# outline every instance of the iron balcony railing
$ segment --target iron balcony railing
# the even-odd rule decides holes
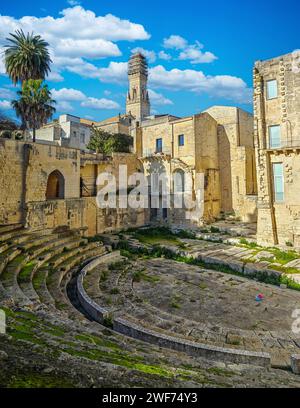
[[[156,155],[164,154],[167,155],[171,155],[172,151],[170,147],[163,147],[160,149],[152,148],[144,149],[143,152],[143,157],[148,157]]]
[[[270,143],[270,141],[267,141],[267,145],[266,148],[270,150],[274,150],[286,148],[300,148],[300,139],[294,139],[292,140],[282,140],[278,143]]]

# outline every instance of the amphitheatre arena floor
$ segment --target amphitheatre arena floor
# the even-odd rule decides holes
[[[151,318],[152,310],[156,309],[157,314],[166,314],[170,316],[170,321],[176,324],[176,320],[185,321],[188,327],[193,322],[195,326],[199,323],[246,330],[260,330],[264,331],[273,330],[290,330],[293,321],[292,312],[300,303],[300,293],[295,291],[284,291],[280,288],[258,282],[241,277],[232,276],[221,272],[206,270],[199,267],[165,259],[140,260],[137,269],[141,272],[137,282],[134,278],[132,286],[133,295],[142,300],[146,307],[139,307],[141,315],[145,309],[144,317],[147,321],[147,308],[149,307],[149,319]],[[118,302],[118,296],[116,296],[116,309],[120,313],[130,313],[132,309],[131,304],[119,307]],[[260,302],[256,300],[256,296],[262,292],[264,299]]]

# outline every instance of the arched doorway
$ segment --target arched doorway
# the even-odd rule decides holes
[[[183,193],[185,190],[185,174],[183,170],[181,169],[176,169],[173,173],[173,185],[174,193]]]
[[[65,182],[64,177],[60,171],[56,170],[55,169],[48,177],[46,195],[46,200],[60,199],[64,199]]]

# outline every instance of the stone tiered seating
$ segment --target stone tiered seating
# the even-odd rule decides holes
[[[72,251],[71,250],[72,254],[63,260],[54,268],[49,270],[47,276],[46,282],[48,290],[50,294],[54,300],[56,308],[63,310],[70,310],[71,305],[61,285],[63,279],[72,269],[86,261],[92,259],[93,257],[102,255],[106,252],[105,247],[101,246],[99,248],[99,243],[91,243],[83,247],[82,247],[80,251]]]
[[[71,231],[67,229],[63,229],[60,231],[45,230],[36,232],[31,232],[18,225],[13,226],[2,226],[0,229],[3,233],[0,237],[0,285],[1,297],[9,299],[19,306],[31,305],[35,302],[47,305],[55,305],[55,301],[48,289],[47,282],[51,285],[52,292],[57,296],[56,303],[69,304],[64,297],[59,288],[62,278],[73,268],[85,260],[94,256],[100,255],[106,250],[101,243],[88,243],[87,239],[83,238],[78,230]]]
[[[75,236],[69,232],[69,233],[62,237],[54,240],[46,244],[42,252],[40,252],[37,258],[33,258],[34,260],[23,267],[18,276],[18,282],[24,292],[28,294],[30,298],[36,299],[37,297],[32,285],[32,279],[34,279],[36,274],[38,274],[43,267],[48,265],[51,260],[54,267],[56,266],[54,259],[56,259],[56,263],[58,263],[63,255],[65,256],[70,251],[74,249],[74,248],[78,250],[81,244],[85,244],[87,240],[81,239],[79,241],[78,236]]]
[[[31,359],[27,367],[32,363],[34,372],[39,364],[45,369],[45,360],[40,363],[39,358],[49,355],[49,361],[55,359],[55,366],[66,368],[73,373],[77,371],[82,379],[92,377],[96,384],[111,386],[114,384],[147,384],[152,385],[158,380],[157,385],[162,385],[167,378],[167,383],[176,385],[183,384],[198,386],[201,378],[214,384],[221,382],[224,387],[224,375],[209,370],[215,363],[174,351],[141,342],[116,333],[94,321],[83,311],[70,294],[72,287],[69,282],[76,281],[76,276],[83,266],[95,258],[105,255],[108,249],[100,242],[84,238],[79,231],[66,230],[56,231],[49,230],[32,232],[25,229],[20,225],[0,227],[0,308],[6,309],[8,321],[8,334],[18,342],[14,353],[22,353],[27,346],[35,349],[34,353],[29,354]],[[84,286],[89,296],[100,304],[104,301],[116,315],[130,319],[135,324],[154,327],[159,331],[169,333],[184,338],[187,327],[182,317],[163,310],[150,303],[144,301],[136,289],[135,273],[139,270],[139,263],[131,264],[118,255],[117,251],[112,254],[117,256],[87,272]],[[241,377],[240,370],[233,374],[229,384],[235,385],[240,382],[253,384],[253,376],[257,379],[262,376],[267,384],[272,384],[273,377],[268,371],[258,370],[254,367],[251,372],[245,371]],[[281,377],[290,384],[298,385],[291,373],[284,372]],[[209,343],[217,342],[217,333],[212,331]],[[134,381],[136,370],[138,374],[136,383]],[[205,374],[199,376],[201,369]],[[89,387],[95,383],[86,383]],[[199,335],[197,339],[205,339]],[[220,344],[225,341],[222,337]]]

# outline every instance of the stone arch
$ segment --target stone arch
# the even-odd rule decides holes
[[[49,174],[47,182],[46,196],[46,200],[60,199],[64,199],[65,193],[65,181],[64,177],[60,171],[59,170],[55,170]]]
[[[177,168],[173,173],[173,188],[175,193],[180,193],[185,191],[185,173],[183,169]]]

